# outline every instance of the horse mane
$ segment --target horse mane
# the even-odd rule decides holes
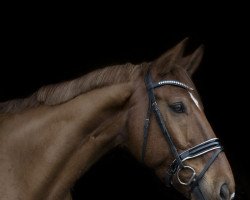
[[[26,98],[22,99],[16,99],[0,103],[0,113],[14,113],[19,112],[25,109],[30,108],[36,107],[40,105],[51,105],[49,106],[60,104],[68,101],[79,95],[88,91],[117,83],[123,83],[133,79],[133,77],[137,77],[142,70],[137,69],[146,69],[145,65],[148,63],[143,63],[139,65],[134,65],[129,63],[122,65],[117,65],[111,66],[96,70],[76,79],[67,81],[60,83],[44,86],[30,96]]]

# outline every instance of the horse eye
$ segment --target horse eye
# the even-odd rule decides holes
[[[170,105],[170,107],[174,112],[179,113],[184,113],[185,111],[185,107],[182,102],[175,102],[177,103],[172,103],[174,104]]]

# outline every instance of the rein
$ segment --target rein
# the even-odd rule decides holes
[[[165,179],[167,186],[173,185],[172,182],[173,176],[177,176],[178,182],[182,185],[190,187],[190,192],[194,193],[198,199],[205,199],[201,191],[199,183],[209,168],[213,163],[218,156],[223,150],[218,138],[213,138],[203,142],[181,153],[179,153],[167,128],[166,123],[163,118],[157,103],[154,93],[154,89],[164,86],[168,85],[178,87],[187,90],[194,90],[194,89],[185,84],[178,81],[172,80],[164,80],[154,83],[150,74],[149,69],[145,77],[145,85],[146,85],[149,102],[146,119],[145,118],[144,129],[143,141],[142,152],[142,162],[144,162],[145,158],[148,136],[149,132],[150,120],[151,113],[154,113],[154,115],[160,128],[163,135],[166,140],[173,155],[175,159],[170,166]],[[207,162],[203,169],[198,175],[193,167],[184,164],[184,161],[198,157],[212,151],[213,151],[213,155],[211,157]],[[183,181],[180,177],[180,172],[183,170],[189,170],[192,174],[188,181]]]

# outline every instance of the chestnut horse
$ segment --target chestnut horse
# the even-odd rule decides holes
[[[154,170],[156,174],[167,186],[172,185],[186,197],[194,200],[199,199],[218,199],[225,200],[234,198],[235,183],[230,166],[220,144],[206,118],[201,101],[193,83],[190,78],[197,68],[202,58],[203,52],[202,46],[189,55],[183,56],[187,38],[153,62],[135,65],[129,64],[112,66],[97,70],[77,79],[53,85],[43,87],[31,96],[23,100],[15,100],[0,104],[0,111],[2,115],[0,138],[1,147],[0,154],[0,171],[4,176],[0,177],[1,185],[0,195],[4,194],[6,199],[49,199],[70,199],[70,188],[77,178],[89,168],[103,153],[118,145],[127,149],[140,161]],[[102,106],[107,104],[105,113],[99,103],[104,99],[94,93],[104,93],[99,89],[111,85],[123,84],[124,89],[119,89],[121,93],[127,93],[118,101],[120,105],[107,111],[110,106],[110,100],[103,102]],[[121,95],[117,90],[112,96],[115,102],[115,95]],[[109,93],[116,88],[109,88]],[[94,112],[88,116],[87,112]]]

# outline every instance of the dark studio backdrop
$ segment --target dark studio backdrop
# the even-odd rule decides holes
[[[174,15],[170,15],[160,12],[153,18],[148,14],[136,12],[132,14],[129,10],[115,12],[110,16],[102,15],[96,17],[94,13],[83,15],[80,11],[72,15],[65,12],[53,15],[51,10],[49,17],[45,19],[46,14],[42,12],[38,14],[34,11],[28,14],[22,13],[16,16],[10,14],[3,18],[1,44],[0,100],[3,101],[15,98],[25,97],[44,85],[74,78],[98,68],[113,64],[129,62],[136,63],[153,60],[186,37],[190,38],[188,49],[189,53],[201,44],[205,44],[205,54],[199,69],[193,78],[204,103],[206,114],[216,134],[221,140],[228,158],[232,166],[236,181],[238,199],[249,199],[249,181],[250,176],[248,164],[248,136],[249,102],[247,98],[249,87],[247,69],[249,65],[247,61],[249,46],[246,30],[247,22],[242,9],[237,16],[233,15],[237,9],[232,6],[232,10],[222,9],[209,10],[205,14],[205,8],[193,9],[191,18],[188,12],[179,19]],[[77,183],[73,190],[73,194],[76,200],[87,199],[107,198],[112,199],[127,199],[135,197],[161,199],[178,199],[182,197],[171,189],[166,189],[149,170],[137,163],[128,153],[119,150],[110,152],[90,169]],[[176,14],[183,11],[176,8]]]

